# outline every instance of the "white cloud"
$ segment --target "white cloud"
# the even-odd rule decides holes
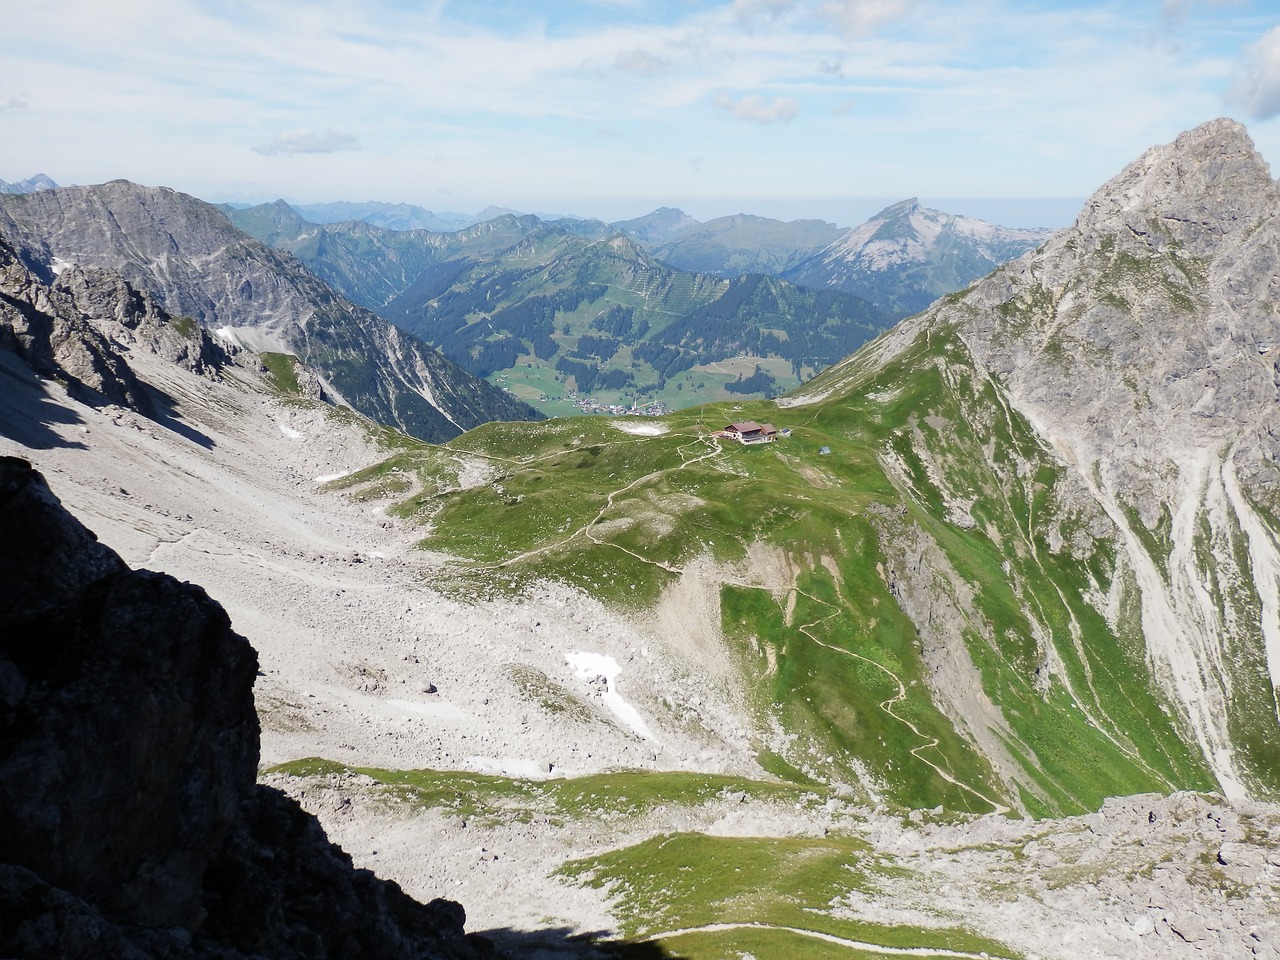
[[[726,94],[719,94],[715,104],[740,119],[764,124],[793,120],[799,113],[799,104],[791,98],[779,97],[768,103],[759,95],[748,95],[735,99]]]
[[[734,0],[733,7],[734,15],[741,21],[748,21],[759,15],[764,15],[776,18],[795,6],[795,0]]]
[[[271,156],[283,154],[314,154],[331,153],[343,150],[355,149],[357,145],[356,138],[351,134],[331,129],[320,132],[315,132],[307,128],[297,128],[278,133],[270,142],[253,146],[253,151],[265,156]]]
[[[1280,27],[1274,27],[1254,43],[1245,48],[1241,68],[1242,74],[1228,95],[1229,102],[1242,109],[1252,118],[1262,120],[1280,115]]]
[[[860,38],[871,34],[881,26],[908,15],[913,5],[912,0],[827,0],[817,10],[819,16],[835,25],[840,32],[849,38]]]
[[[667,60],[638,48],[617,55],[616,66],[622,71],[644,75],[654,75],[666,72],[671,69],[671,63]]]
[[[26,108],[28,105],[27,101],[17,96],[0,96],[0,111],[20,109]]]

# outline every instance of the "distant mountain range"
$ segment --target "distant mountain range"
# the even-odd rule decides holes
[[[750,215],[739,215],[719,218],[684,229],[671,238],[649,246],[650,252],[657,258],[680,269],[730,276],[752,273],[760,273],[780,277],[838,241],[848,233],[832,224],[818,220],[801,220],[786,222]],[[835,286],[819,282],[806,285],[816,287]],[[863,296],[859,290],[844,287],[848,292]]]
[[[459,229],[475,222],[475,218],[464,214],[448,212],[437,213],[412,204],[369,201],[364,203],[339,201],[295,205],[294,209],[304,218],[313,223],[324,224],[351,221],[362,221],[392,230],[422,229],[445,232]]]
[[[781,221],[742,213],[701,223],[677,208],[662,207],[642,217],[608,223],[592,219],[540,215],[536,218],[588,238],[601,239],[619,233],[628,236],[653,257],[681,270],[730,277],[756,272],[813,288],[834,288],[866,299],[895,320],[919,312],[939,297],[962,288],[1044,242],[1055,231],[1045,228],[1010,228],[925,207],[915,197],[889,206],[855,229],[845,229],[821,220]],[[423,230],[449,234],[508,215],[520,220],[531,215],[492,206],[476,215],[438,214],[407,204],[341,202],[290,206],[282,200],[254,207],[222,207],[233,221],[266,243],[293,245],[309,223],[332,227],[357,221],[395,231]],[[422,238],[371,238],[366,232],[364,240],[382,251],[434,243]],[[378,299],[355,298],[374,309],[394,296],[375,283]],[[289,222],[283,233],[261,222],[263,215]],[[312,261],[323,261],[323,255],[313,254]]]
[[[724,276],[680,270],[656,258],[614,226],[595,221],[507,215],[448,234],[419,231],[387,231],[363,222],[328,225],[310,224],[281,202],[227,213],[243,230],[291,253],[342,294],[431,343],[468,371],[508,386],[516,395],[564,414],[584,405],[681,407],[708,400],[768,396],[798,384],[884,330],[890,319],[860,298],[840,291],[806,289],[760,272]],[[658,234],[654,221],[640,227]],[[739,223],[760,218],[730,218]]]
[[[38,192],[57,188],[58,184],[46,175],[41,173],[24,180],[11,183],[0,179],[0,194],[22,194]]]
[[[899,320],[1041,243],[1052,231],[1010,229],[921,207],[914,199],[890,207],[855,230],[843,230],[819,219],[785,222],[743,214],[702,223],[674,208],[660,208],[647,216],[609,224],[596,220],[505,214],[457,230],[391,229],[370,221],[390,221],[390,210],[423,210],[390,205],[325,204],[328,213],[368,214],[362,219],[320,224],[282,200],[246,209],[222,208],[237,226],[270,246],[287,250],[340,293],[431,343],[468,371],[500,383],[551,412],[570,413],[578,406],[660,403],[667,407],[739,396],[767,396],[795,386]]]

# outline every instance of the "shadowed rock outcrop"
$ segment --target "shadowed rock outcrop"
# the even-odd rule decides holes
[[[0,346],[19,354],[35,372],[63,383],[74,398],[91,405],[118,404],[157,420],[166,403],[138,379],[126,356],[135,350],[158,355],[195,373],[215,377],[231,360],[227,350],[190,318],[173,318],[157,306],[149,295],[134,288],[115,270],[69,266],[45,280],[6,239],[0,238]]]
[[[482,955],[481,948],[463,937],[463,908],[443,900],[419,905],[394,885],[353,867],[348,855],[329,843],[318,823],[285,795],[255,784],[260,734],[252,694],[258,659],[247,641],[232,631],[227,615],[201,588],[162,574],[131,570],[61,507],[37,472],[24,460],[0,460],[0,824],[0,957],[381,957],[464,958]]]

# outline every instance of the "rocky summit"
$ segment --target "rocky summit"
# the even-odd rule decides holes
[[[1040,245],[1052,235],[1052,230],[1001,227],[972,217],[959,216],[923,206],[915,197],[890,206],[781,274],[788,279],[805,286],[833,287],[860,295],[896,319],[924,310],[938,297],[969,285],[998,266]]]

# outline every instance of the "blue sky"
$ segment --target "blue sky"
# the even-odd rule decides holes
[[[744,211],[787,219],[813,216],[852,226],[883,205],[907,197],[1001,221],[1066,222],[1081,200],[1146,148],[1216,116],[1243,120],[1265,157],[1280,161],[1280,23],[1274,0],[1128,0],[1124,2],[1013,2],[1009,0],[469,0],[110,0],[70,0],[42,5],[0,0],[6,27],[0,42],[0,179],[15,180],[43,171],[62,183],[90,183],[121,177],[219,200],[393,200],[470,213],[488,205],[619,219],[670,204],[703,219]]]

